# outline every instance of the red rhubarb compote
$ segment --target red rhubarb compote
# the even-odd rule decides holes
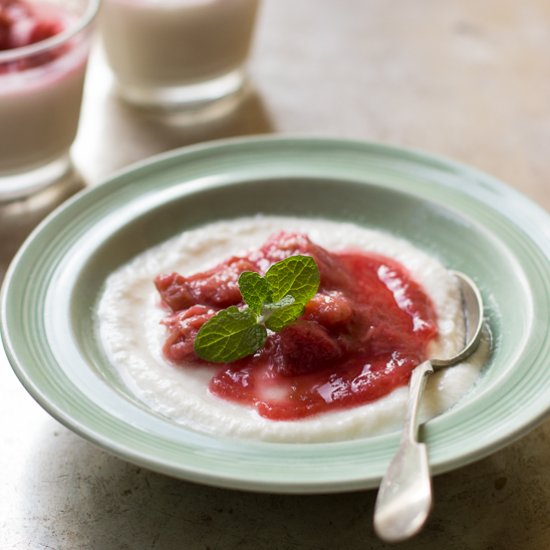
[[[33,4],[19,0],[0,0],[0,51],[11,50],[38,43],[62,32],[68,24],[68,15],[59,8],[45,4]],[[44,64],[61,55],[62,50],[58,48],[54,51],[50,51],[8,63],[0,64],[0,74],[5,73],[22,71],[34,66]]]
[[[233,257],[207,271],[186,277],[175,273],[157,276],[155,283],[168,314],[164,321],[169,333],[163,349],[165,357],[183,368],[200,368],[206,364],[195,356],[193,342],[200,327],[218,311],[231,305],[244,306],[238,287],[238,276],[244,271],[254,271],[264,274],[273,263],[297,254],[313,256],[320,271],[319,291],[308,304],[302,317],[279,333],[270,333],[264,347],[253,356],[228,364],[219,365],[209,384],[209,390],[221,398],[255,408],[261,416],[274,420],[296,420],[319,413],[353,407],[371,402],[408,383],[412,369],[426,358],[428,344],[437,334],[437,319],[431,300],[403,266],[394,260],[380,255],[353,250],[330,252],[315,244],[304,234],[277,233],[260,248],[244,257]]]

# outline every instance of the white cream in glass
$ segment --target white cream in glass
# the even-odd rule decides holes
[[[200,109],[237,92],[242,88],[245,78],[244,66],[249,53],[259,0],[104,0],[101,17],[101,27],[105,52],[116,79],[120,95],[129,102],[142,106],[173,109]]]
[[[16,199],[55,182],[71,170],[69,150],[77,133],[85,72],[90,45],[91,27],[98,8],[98,0],[62,0],[47,2],[0,0],[0,44],[0,176],[0,200]]]

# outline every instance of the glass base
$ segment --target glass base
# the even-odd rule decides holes
[[[122,84],[118,83],[118,94],[127,102],[138,107],[163,111],[176,111],[199,112],[204,110],[221,100],[238,93],[243,87],[245,83],[245,72],[240,68],[222,76],[200,83],[177,86],[156,87]]]
[[[71,161],[68,153],[52,161],[45,165],[23,172],[4,174],[0,173],[0,202],[6,202],[21,199],[26,197],[57,182],[63,178],[73,170]]]

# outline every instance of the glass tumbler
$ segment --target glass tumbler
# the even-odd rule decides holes
[[[101,17],[101,29],[106,56],[116,78],[119,93],[127,102],[143,107],[165,110],[200,110],[240,90],[245,80],[244,67],[250,48],[259,0],[104,0]]]
[[[77,133],[85,72],[90,46],[92,27],[98,8],[99,0],[0,0],[0,200],[9,200],[23,197],[59,180],[71,170],[69,150]]]

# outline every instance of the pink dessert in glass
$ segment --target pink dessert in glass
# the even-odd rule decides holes
[[[38,3],[21,0],[0,0],[0,124],[3,130],[0,134],[0,198],[14,198],[53,181],[65,173],[70,166],[68,152],[77,132],[84,78],[90,40],[90,24],[97,7],[95,0],[83,0],[71,3]]]
[[[20,0],[1,0],[0,5],[0,50],[10,50],[30,45],[44,40],[60,33],[65,29],[67,13],[57,13],[53,6],[34,6]],[[2,67],[2,73],[21,70],[27,67],[24,62],[13,62]]]

